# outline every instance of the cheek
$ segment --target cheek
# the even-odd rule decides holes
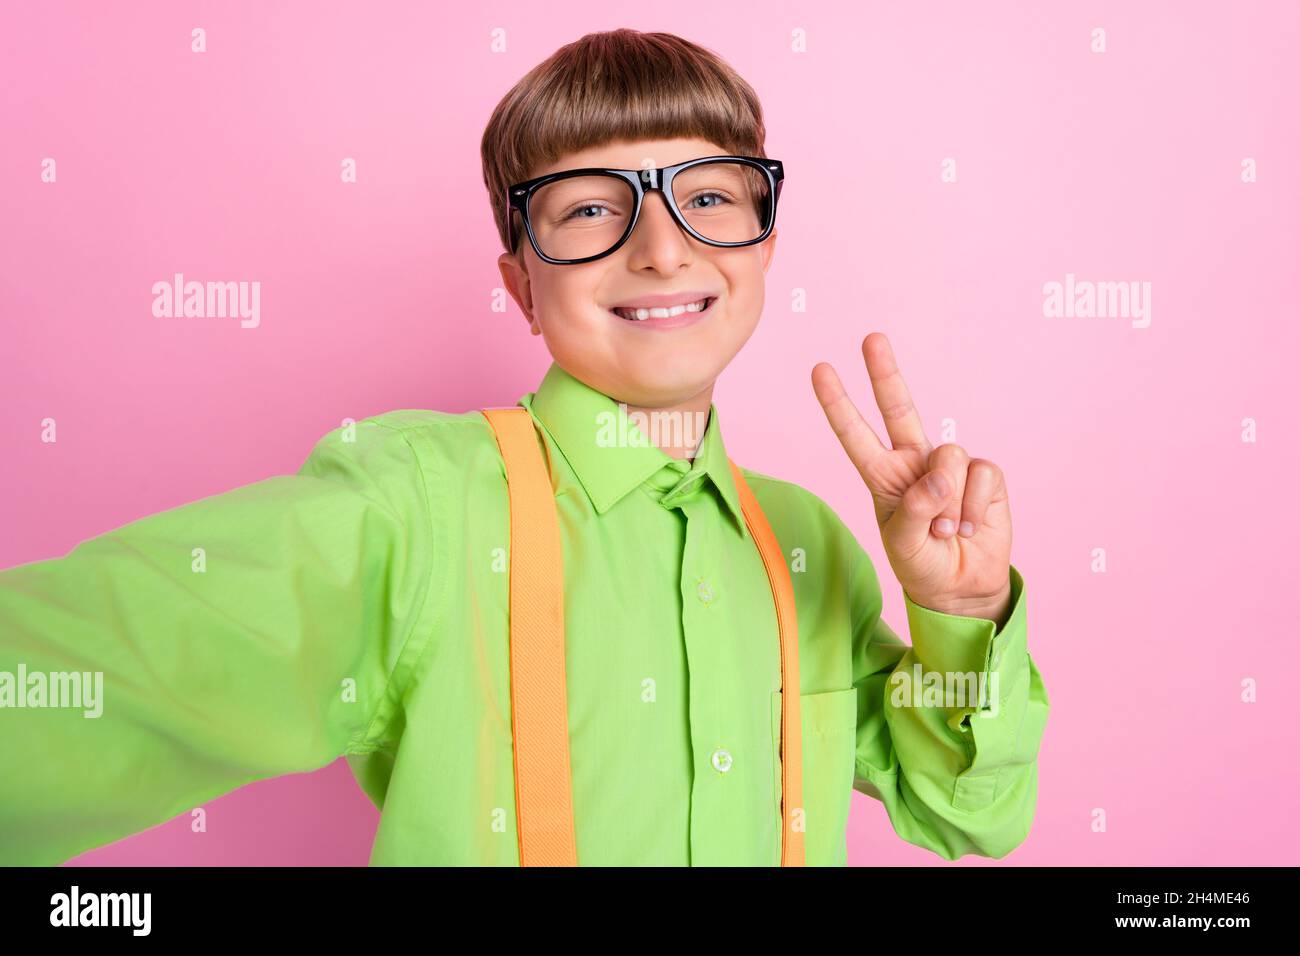
[[[759,320],[764,304],[764,285],[760,274],[758,278],[748,278],[731,286],[727,312],[727,324],[737,334],[748,335]]]
[[[717,263],[726,283],[730,300],[736,311],[747,313],[760,311],[764,303],[765,275],[762,265],[762,256],[754,246],[734,252]]]
[[[597,300],[597,291],[600,286],[600,272],[592,267],[599,264],[595,263],[585,266],[553,266],[539,262],[533,277],[534,302],[545,304],[545,313],[563,321],[591,313]]]
[[[545,337],[553,335],[558,339],[596,334],[600,334],[608,317],[598,305],[595,291],[576,274],[573,281],[552,281],[537,289],[535,302],[539,304],[538,312]]]

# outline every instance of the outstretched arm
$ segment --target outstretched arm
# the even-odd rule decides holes
[[[49,865],[155,825],[253,780],[323,767],[341,755],[372,750],[382,741],[396,691],[393,676],[429,633],[422,616],[431,575],[430,518],[415,453],[397,429],[363,420],[349,442],[342,428],[323,437],[297,475],[276,477],[155,514],[84,542],[63,557],[0,571],[0,818],[0,864]]]

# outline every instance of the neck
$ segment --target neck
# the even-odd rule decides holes
[[[711,383],[707,388],[695,396],[678,403],[660,407],[626,406],[626,410],[653,445],[673,458],[693,460],[708,423],[713,387]]]

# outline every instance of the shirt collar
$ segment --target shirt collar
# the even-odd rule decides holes
[[[711,403],[707,425],[692,462],[676,459],[648,442],[618,402],[571,375],[553,361],[535,392],[527,393],[516,403],[526,408],[558,448],[599,514],[603,514],[632,490],[649,481],[666,467],[680,472],[681,478],[674,483],[653,482],[663,499],[669,499],[680,489],[687,488],[703,475],[714,485],[732,516],[734,526],[743,538],[748,532],[722,437],[717,407]]]

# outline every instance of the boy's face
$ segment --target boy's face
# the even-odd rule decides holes
[[[665,407],[687,402],[709,388],[755,330],[764,302],[764,278],[774,252],[776,229],[762,243],[738,248],[711,247],[684,232],[670,216],[662,192],[647,194],[638,223],[626,242],[614,253],[589,263],[556,266],[539,260],[526,236],[520,236],[517,252],[500,256],[499,265],[506,286],[529,322],[533,334],[541,334],[554,360],[569,374],[618,401],[641,408]],[[730,152],[703,139],[668,139],[613,143],[563,155],[554,164],[529,172],[529,178],[578,167],[641,169],[648,161],[658,168],[699,157]],[[716,297],[705,312],[684,314],[669,325],[634,321],[615,314],[611,308],[648,296],[682,293]]]

